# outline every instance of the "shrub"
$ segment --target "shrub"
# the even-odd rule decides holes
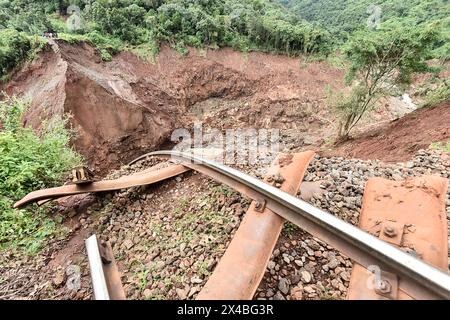
[[[350,97],[336,106],[342,115],[338,137],[338,141],[347,139],[351,130],[355,127],[366,112],[371,109],[380,97],[391,93],[395,86],[409,83],[413,74],[417,72],[424,72],[430,70],[425,60],[429,58],[433,43],[439,35],[434,24],[422,30],[416,30],[398,23],[384,24],[380,30],[372,31],[367,30],[356,32],[344,48],[344,52],[350,63],[347,79],[348,82],[354,81]]]
[[[3,78],[10,72],[18,65],[22,63],[27,58],[32,46],[31,42],[29,38],[25,33],[12,29],[4,29],[0,31],[0,77]]]
[[[69,145],[71,133],[64,128],[68,120],[56,120],[44,125],[39,135],[30,128],[23,128],[21,122],[22,116],[26,108],[25,104],[13,98],[9,98],[0,103],[0,121],[1,125],[0,134],[0,248],[18,247],[32,253],[39,249],[45,239],[56,231],[55,222],[46,215],[46,209],[33,206],[28,210],[13,210],[13,203],[23,197],[28,193],[37,189],[54,186],[60,183],[69,169],[81,163],[82,159]]]

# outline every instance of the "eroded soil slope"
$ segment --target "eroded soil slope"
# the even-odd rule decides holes
[[[427,149],[432,142],[450,141],[450,100],[437,106],[420,109],[405,116],[397,120],[369,131],[357,138],[343,144],[332,150],[325,151],[324,154],[328,155],[343,156],[347,158],[376,159],[392,162],[409,160],[419,149]]]
[[[343,72],[332,68],[324,62],[305,63],[298,59],[261,53],[244,54],[228,49],[213,51],[200,51],[192,49],[188,56],[183,57],[169,48],[163,48],[155,63],[146,62],[129,52],[120,53],[110,62],[102,62],[97,51],[87,44],[72,45],[62,41],[50,42],[46,49],[37,59],[15,75],[10,83],[4,88],[7,93],[26,97],[31,100],[31,107],[25,122],[37,129],[41,127],[43,120],[64,114],[72,114],[71,125],[79,132],[74,144],[97,171],[104,172],[146,151],[156,149],[169,138],[173,128],[191,126],[193,121],[203,121],[205,125],[220,128],[246,127],[295,129],[302,134],[320,137],[330,130],[330,121],[326,122],[320,117],[326,117],[329,112],[325,102],[325,91],[327,87],[338,88],[342,86]]]

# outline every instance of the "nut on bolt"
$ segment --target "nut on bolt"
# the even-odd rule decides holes
[[[397,232],[396,229],[390,226],[386,226],[383,231],[384,234],[389,237],[392,238],[396,236],[397,236]]]
[[[254,207],[257,212],[263,212],[265,208],[266,204],[266,201],[264,199],[260,199],[255,201],[255,207]]]
[[[391,283],[387,280],[382,279],[377,281],[377,288],[375,289],[381,293],[386,294],[391,292],[392,288],[392,287]]]

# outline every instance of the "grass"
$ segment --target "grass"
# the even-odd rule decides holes
[[[139,57],[143,60],[151,63],[154,64],[156,63],[159,52],[159,45],[154,43],[149,42],[151,43],[145,43],[140,45],[127,47],[127,50],[133,53]]]
[[[100,52],[101,57],[103,61],[111,61],[114,54],[118,53],[124,49],[124,45],[122,41],[118,39],[104,36],[97,32],[94,31],[83,35],[67,33],[59,33],[58,36],[61,39],[71,44],[76,44],[82,42],[86,42],[96,47]]]
[[[445,152],[450,152],[450,140],[446,142],[435,142],[431,144],[431,148],[435,150],[437,150]]]
[[[142,292],[147,287],[148,283],[148,275],[150,274],[150,270],[144,267],[144,269],[140,271],[137,275],[137,276],[139,280],[139,290]]]
[[[423,103],[423,107],[429,107],[434,106],[442,102],[446,101],[450,99],[450,80],[446,79],[443,79],[442,81],[438,83],[437,88],[427,93],[425,97],[425,102]]]
[[[65,231],[60,227],[60,220],[49,217],[51,206],[38,207],[34,205],[22,210],[13,210],[13,204],[31,191],[54,186],[60,184],[68,171],[73,167],[82,163],[82,158],[68,145],[73,134],[65,129],[68,120],[60,119],[55,119],[50,123],[43,123],[39,136],[30,128],[23,128],[21,119],[28,105],[21,101],[14,98],[8,98],[0,103],[0,122],[3,126],[0,130],[0,250],[15,249],[31,254],[37,253],[49,238],[56,237]]]
[[[284,232],[289,235],[299,232],[300,228],[294,224],[290,222],[286,222],[284,226]]]

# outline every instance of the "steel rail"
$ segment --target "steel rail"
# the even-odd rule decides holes
[[[124,290],[121,282],[120,275],[116,262],[114,258],[111,246],[109,242],[99,241],[96,235],[94,234],[85,240],[86,250],[91,274],[92,284],[94,292],[94,296],[96,300],[125,300],[126,298]]]
[[[98,242],[96,237],[97,236],[93,235],[85,240],[86,248],[87,253],[89,262],[91,276],[93,281],[93,285],[94,295],[96,300],[110,300],[110,296],[107,284],[105,275],[102,264],[102,260],[100,255]]]
[[[385,271],[396,272],[400,276],[399,288],[417,299],[450,299],[450,275],[434,267],[350,224],[326,212],[257,179],[237,170],[210,160],[201,158],[190,154],[176,151],[158,151],[146,154],[131,162],[131,164],[149,156],[169,157],[173,160],[179,160],[187,167],[200,172],[226,184],[249,197],[255,200],[260,200],[262,196],[267,202],[266,206],[287,220],[295,224],[316,237],[321,239],[347,255],[355,261],[367,268],[372,265],[376,265]]]
[[[154,170],[152,168],[129,176],[125,176],[114,180],[107,180],[99,181],[84,185],[67,185],[60,187],[53,188],[35,191],[30,193],[14,204],[14,208],[21,208],[31,203],[38,202],[42,203],[64,197],[79,194],[90,193],[107,192],[156,183],[181,174],[190,170],[190,169],[180,165],[173,165],[171,166]]]

